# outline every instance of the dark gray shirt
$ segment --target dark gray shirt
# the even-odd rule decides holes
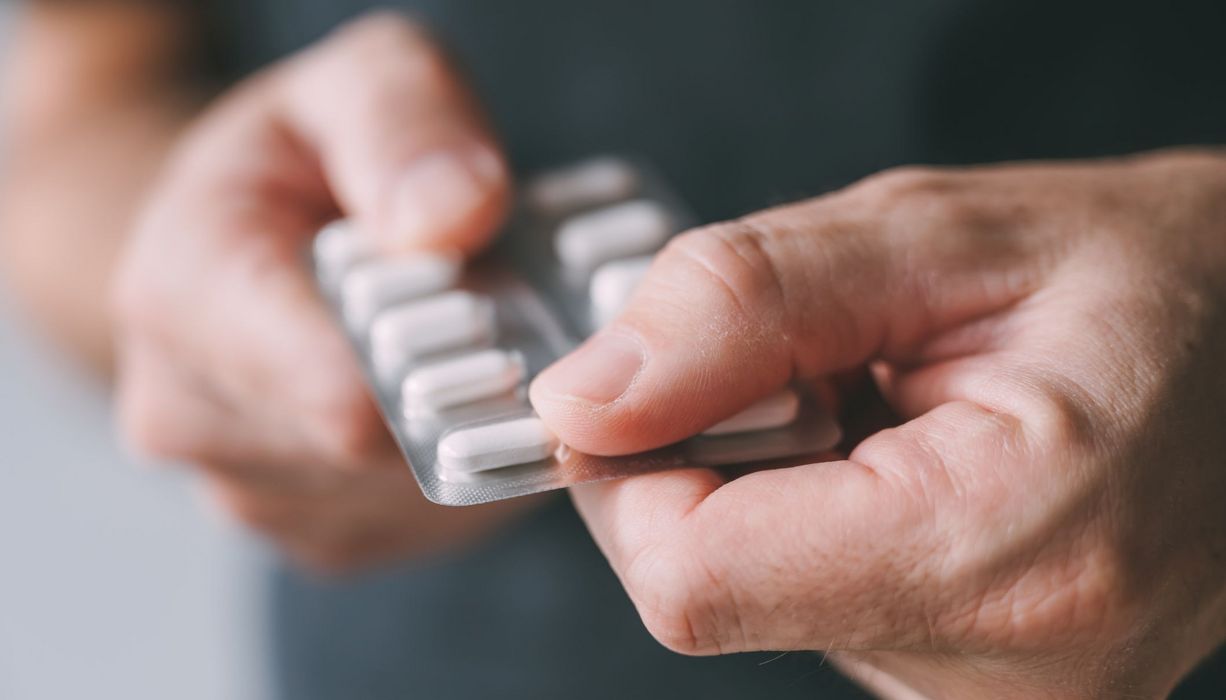
[[[706,218],[726,218],[782,200],[820,193],[886,167],[904,163],[971,163],[1006,159],[1081,157],[1126,152],[1179,143],[1220,142],[1226,137],[1226,40],[1226,3],[1210,0],[1172,0],[1167,2],[1046,0],[627,0],[616,2],[569,0],[422,0],[404,3],[450,41],[488,103],[519,167],[528,168],[604,151],[639,153],[661,166]],[[239,73],[305,45],[345,19],[376,3],[365,0],[221,0],[230,6],[218,22],[229,74]]]

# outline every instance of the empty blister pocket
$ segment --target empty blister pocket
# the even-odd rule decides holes
[[[528,183],[523,200],[494,248],[467,265],[448,255],[426,254],[380,257],[368,241],[344,221],[331,223],[315,238],[315,268],[322,292],[335,309],[360,358],[380,409],[428,499],[444,505],[474,505],[594,481],[692,465],[718,466],[810,455],[832,448],[840,440],[840,428],[812,397],[796,387],[778,391],[683,443],[620,458],[579,454],[561,443],[532,411],[525,388],[533,377],[617,314],[649,267],[651,257],[674,235],[696,223],[685,207],[651,170],[628,160],[604,157],[547,173]]]

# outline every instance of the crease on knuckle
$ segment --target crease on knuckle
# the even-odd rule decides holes
[[[707,588],[711,583],[710,577],[695,576],[689,555],[666,540],[643,548],[634,553],[625,570],[625,584],[647,629],[657,641],[667,648],[680,654],[696,656],[722,653],[717,628],[716,607]]]
[[[1022,437],[1035,454],[1048,454],[1071,451],[1094,451],[1098,443],[1111,438],[1095,429],[1094,406],[1090,393],[1082,388],[1072,379],[1039,376],[1031,372],[1020,369],[994,378],[980,387],[984,397],[981,403],[994,412],[1015,417]]]
[[[1080,446],[1087,447],[1098,441],[1091,416],[1079,400],[1058,390],[1048,389],[1035,392],[1029,397],[1023,399],[1026,405],[1026,419],[1022,423],[1034,437],[1036,442],[1040,447],[1055,448],[1062,446]]]
[[[771,250],[770,233],[755,225],[743,220],[705,227],[686,233],[669,244],[666,253],[672,260],[699,270],[703,279],[722,296],[745,318],[759,318],[765,313],[781,313],[787,301],[783,281]]]
[[[994,206],[984,206],[981,200],[966,196],[966,189],[958,175],[935,168],[920,166],[906,166],[871,176],[859,185],[861,195],[867,198],[889,218],[898,220],[898,225],[892,226],[893,235],[924,247],[941,256],[967,256],[983,247],[985,238],[983,234],[1001,230],[1004,221],[1012,220],[1024,212],[1010,211],[1000,215]]]
[[[908,165],[888,169],[867,177],[852,187],[855,192],[873,199],[887,203],[914,198],[928,198],[949,192],[953,186],[953,180],[949,173],[938,168],[926,166]]]
[[[884,430],[856,447],[850,457],[852,461],[863,466],[884,485],[906,498],[909,503],[923,504],[925,514],[938,512],[950,494],[959,494],[959,487],[950,470],[940,444],[924,431],[905,425]]]

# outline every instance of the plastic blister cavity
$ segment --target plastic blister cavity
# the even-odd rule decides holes
[[[374,397],[427,498],[442,505],[473,505],[594,481],[695,465],[715,466],[803,457],[831,449],[841,438],[838,425],[806,392],[791,388],[770,395],[682,443],[635,455],[606,458],[578,453],[559,443],[527,403],[526,388],[530,379],[616,315],[647,271],[652,257],[671,236],[696,223],[685,207],[650,169],[625,159],[602,157],[547,173],[528,183],[525,198],[495,248],[463,267],[456,258],[429,253],[384,257],[345,221],[334,222],[319,233],[314,244],[315,267],[321,290],[337,312],[366,371]]]

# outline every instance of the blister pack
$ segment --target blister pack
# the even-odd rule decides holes
[[[831,448],[841,439],[838,424],[799,386],[780,391],[686,441],[644,453],[610,458],[581,454],[560,443],[528,405],[526,388],[533,377],[617,314],[649,267],[651,258],[670,237],[696,223],[686,207],[651,168],[630,159],[601,157],[545,173],[530,181],[509,225],[489,252],[470,262],[434,253],[385,257],[343,220],[328,225],[314,239],[315,272],[323,295],[333,306],[364,367],[373,395],[428,500],[447,506],[474,505],[588,482],[687,466],[752,463],[817,453]]]

